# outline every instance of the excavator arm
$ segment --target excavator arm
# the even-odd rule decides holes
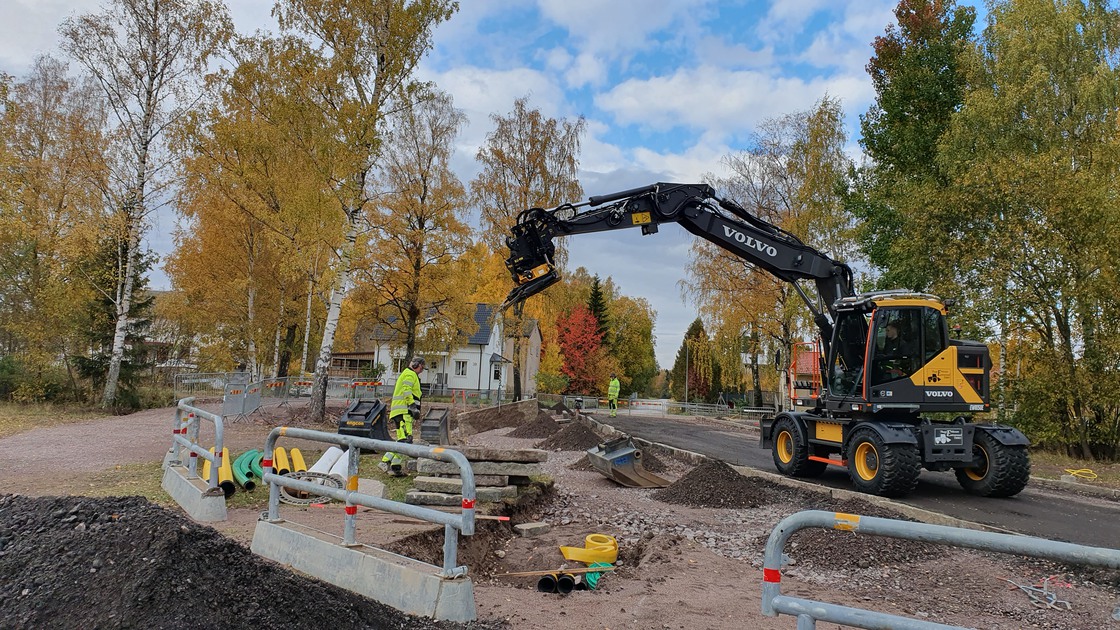
[[[813,313],[824,340],[830,339],[835,300],[853,295],[851,269],[803,243],[795,236],[751,214],[734,202],[716,197],[714,188],[706,184],[659,183],[607,195],[595,196],[580,204],[564,204],[549,210],[534,208],[522,211],[506,240],[510,253],[506,264],[516,284],[502,305],[503,309],[522,302],[560,280],[555,265],[554,237],[640,227],[643,235],[655,234],[662,223],[677,223],[692,234],[709,241],[745,261],[793,285]],[[802,280],[812,281],[816,287],[816,297],[808,296],[797,283]]]

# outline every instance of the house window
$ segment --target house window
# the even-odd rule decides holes
[[[458,377],[465,376],[467,375],[467,361],[463,360],[456,360],[454,367],[454,375]]]
[[[493,363],[493,379],[500,381],[502,377],[502,367],[501,363]]]
[[[398,374],[402,373],[407,366],[407,361],[404,357],[393,359],[394,368],[394,372]]]

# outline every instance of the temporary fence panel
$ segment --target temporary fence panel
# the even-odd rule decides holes
[[[230,382],[225,385],[222,408],[222,416],[227,417],[234,417],[242,415],[244,407],[248,383]]]
[[[339,377],[329,377],[327,384],[326,397],[334,399],[350,399],[352,389],[350,385],[351,379]]]
[[[289,388],[288,383],[289,377],[276,377],[261,380],[261,392],[262,404],[271,404],[282,403],[286,401]]]
[[[350,384],[351,389],[349,397],[353,399],[374,398],[379,397],[382,384],[381,381],[365,379],[353,379]]]
[[[765,547],[761,610],[765,615],[775,617],[781,614],[796,616],[798,630],[816,628],[816,620],[860,628],[889,628],[897,630],[945,630],[957,627],[872,611],[782,595],[780,586],[782,562],[785,545],[792,534],[801,529],[815,527],[942,544],[1008,554],[1030,556],[1063,562],[1120,569],[1120,550],[1086,546],[1027,536],[1005,534],[850,514],[812,510],[799,512],[785,518],[774,527]]]
[[[246,385],[246,393],[241,413],[244,417],[257,410],[261,406],[263,386],[261,382],[256,382]]]
[[[216,397],[222,395],[226,382],[226,373],[181,373],[175,375],[173,381],[173,390],[175,398],[194,397]]]
[[[264,453],[275,453],[277,439],[281,436],[333,444],[347,449],[347,469],[344,489],[336,489],[303,480],[277,474],[272,469],[272,459],[267,457],[261,462],[264,469],[263,482],[269,484],[269,502],[268,521],[279,522],[280,487],[328,497],[345,503],[343,546],[355,546],[357,505],[444,525],[444,558],[441,576],[449,578],[463,576],[468,568],[456,565],[458,534],[473,535],[475,528],[475,513],[476,491],[473,470],[465,456],[460,452],[440,447],[430,447],[392,441],[371,439],[290,427],[278,427],[271,431],[266,441]],[[357,492],[359,459],[362,449],[384,453],[391,451],[414,457],[425,458],[456,464],[459,468],[462,481],[461,496],[461,513],[450,513]]]

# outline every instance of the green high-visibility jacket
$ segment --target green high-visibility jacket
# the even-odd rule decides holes
[[[391,405],[390,418],[405,415],[408,411],[409,405],[420,400],[422,393],[418,374],[410,368],[405,368],[396,381]]]
[[[619,379],[615,378],[611,379],[608,390],[608,399],[617,399],[619,394],[620,388],[620,384]]]

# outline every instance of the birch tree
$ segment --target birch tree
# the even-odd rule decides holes
[[[310,416],[321,421],[325,415],[326,386],[336,332],[344,298],[349,289],[355,249],[373,193],[373,174],[381,147],[384,120],[391,97],[408,88],[418,62],[431,46],[434,27],[450,18],[459,6],[450,0],[278,0],[275,10],[282,30],[303,37],[310,48],[302,60],[304,97],[319,116],[318,124],[302,129],[304,145],[317,173],[332,194],[337,211],[335,222],[345,234],[336,251],[331,271],[332,285],[315,372]]]
[[[471,184],[472,197],[481,210],[482,240],[495,251],[504,251],[504,240],[520,211],[535,207],[551,207],[578,199],[583,193],[577,178],[581,138],[587,124],[582,117],[574,121],[563,121],[544,117],[538,109],[529,109],[527,96],[515,101],[513,110],[508,116],[492,115],[495,128],[487,137],[486,145],[478,151],[476,158],[481,165],[481,171]],[[519,304],[505,323],[505,334],[514,339],[514,399],[519,401],[521,394],[521,311],[523,304]],[[557,266],[564,262],[563,243],[557,243]]]
[[[167,127],[180,118],[196,100],[195,91],[208,59],[233,29],[223,4],[207,0],[113,0],[98,14],[86,14],[65,20],[60,28],[63,49],[86,69],[103,90],[111,114],[113,129],[109,176],[101,193],[125,244],[124,271],[112,297],[116,320],[109,365],[101,400],[102,407],[114,406],[140,264],[141,244],[151,214],[165,194],[169,165],[161,144]]]
[[[467,118],[454,107],[450,95],[438,92],[418,98],[403,96],[400,110],[391,117],[392,128],[387,137],[379,179],[384,194],[378,202],[379,215],[376,220],[383,228],[372,240],[368,255],[357,276],[366,282],[355,300],[371,311],[369,321],[374,321],[403,340],[405,357],[412,357],[422,345],[424,350],[443,350],[473,324],[473,311],[462,288],[469,284],[468,276],[474,272],[459,261],[470,245],[470,230],[464,219],[468,208],[466,189],[450,167],[457,137]]]

